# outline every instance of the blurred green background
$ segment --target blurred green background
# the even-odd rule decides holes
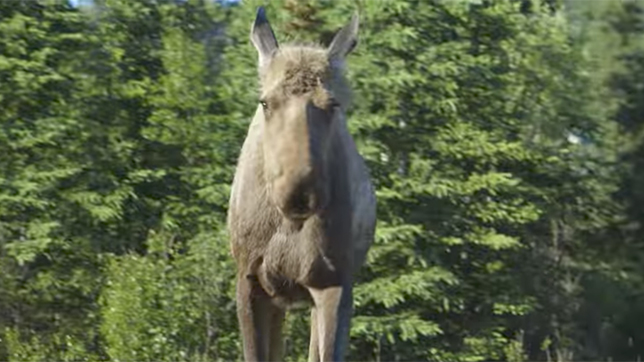
[[[357,9],[361,13],[360,43],[349,59],[347,75],[355,92],[348,125],[370,167],[379,200],[377,237],[356,287],[349,361],[522,361],[641,360],[644,348],[644,0],[338,0],[330,1],[96,0],[72,1],[4,0],[0,2],[0,361],[226,361],[242,359],[235,311],[234,269],[224,225],[231,179],[239,149],[257,101],[256,54],[247,37],[257,6],[263,3],[280,42],[296,39],[326,43]],[[293,311],[285,324],[287,361],[305,361],[308,347],[308,312]]]

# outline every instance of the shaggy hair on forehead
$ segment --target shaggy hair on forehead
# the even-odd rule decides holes
[[[323,87],[333,95],[339,102],[344,103],[349,102],[350,90],[344,77],[341,64],[329,61],[326,49],[315,45],[284,45],[278,48],[271,61],[260,74],[261,92],[265,93],[279,88],[284,96],[303,95]]]

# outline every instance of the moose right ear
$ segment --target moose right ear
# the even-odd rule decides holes
[[[274,52],[278,48],[278,44],[269,22],[266,16],[264,7],[260,6],[257,11],[255,20],[252,26],[250,36],[251,41],[258,52],[258,60],[260,68],[267,64]]]
[[[349,23],[346,25],[336,34],[328,48],[327,53],[330,59],[343,59],[356,47],[358,40],[359,17],[357,12],[354,12]]]

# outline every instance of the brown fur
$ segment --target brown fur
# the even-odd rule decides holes
[[[326,86],[333,90],[333,94],[344,107],[349,106],[351,92],[345,78],[340,64],[331,64],[324,49],[318,45],[287,45],[281,47],[278,54],[276,54],[269,66],[265,69],[260,70],[260,90],[261,94],[269,93],[273,87],[278,86],[282,88],[283,96],[287,97],[305,94],[318,88],[320,80]]]
[[[346,127],[344,112],[349,103],[349,91],[340,65],[323,47],[287,45],[273,51],[260,67],[261,98],[267,105],[266,110],[259,106],[242,147],[232,188],[228,220],[232,253],[237,263],[237,292],[238,314],[244,345],[245,360],[279,360],[281,356],[281,326],[286,308],[298,302],[312,303],[311,339],[309,360],[341,360],[347,343],[352,300],[352,286],[354,275],[363,262],[374,235],[375,225],[375,198],[366,168]]]

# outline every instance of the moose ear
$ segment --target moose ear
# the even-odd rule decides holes
[[[354,12],[350,22],[346,25],[336,34],[328,48],[327,52],[330,59],[342,59],[348,55],[356,46],[358,41],[358,36],[359,20],[358,13]]]
[[[260,6],[257,11],[255,20],[252,26],[250,36],[251,41],[258,52],[259,67],[264,66],[272,56],[274,51],[278,48],[278,44],[272,29],[266,17],[264,6]]]

